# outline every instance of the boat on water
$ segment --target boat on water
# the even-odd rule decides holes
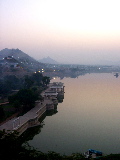
[[[93,150],[94,149],[89,149],[88,151],[84,153],[85,158],[97,158],[97,159],[101,157],[103,154],[101,151]]]

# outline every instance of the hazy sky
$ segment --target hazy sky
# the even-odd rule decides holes
[[[29,55],[37,59],[49,56],[55,60],[60,62],[67,63],[76,63],[89,64],[98,63],[106,61],[120,61],[120,0],[0,0],[0,50],[7,48],[18,48]]]

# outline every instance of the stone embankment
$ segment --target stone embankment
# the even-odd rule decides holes
[[[54,104],[58,103],[57,98],[56,98],[58,94],[63,94],[64,92],[64,87],[62,83],[57,83],[59,82],[51,84],[50,84],[49,88],[41,94],[43,95],[41,96],[44,96],[44,101],[42,103],[38,101],[37,103],[36,101],[36,104],[34,108],[33,108],[25,114],[22,116],[13,118],[0,126],[0,130],[6,129],[4,130],[9,131],[7,130],[11,131],[18,131],[20,135],[21,134],[26,130],[31,127],[33,127],[37,125],[40,125],[39,119],[41,118],[44,113],[48,110],[54,109]]]

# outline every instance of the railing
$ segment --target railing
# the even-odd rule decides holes
[[[22,133],[29,128],[36,125],[37,124],[39,119],[46,111],[46,105],[43,106],[43,107],[39,109],[36,113],[36,116],[35,117],[30,119],[26,122],[25,121],[22,125],[20,119],[22,118],[19,117],[14,120],[13,121],[13,130],[17,130],[20,134]]]

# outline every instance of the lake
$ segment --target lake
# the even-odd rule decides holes
[[[61,80],[58,78],[52,80],[52,82],[60,82],[64,83],[65,87],[65,91],[64,98],[63,102],[58,104],[57,109],[58,112],[52,116],[46,116],[42,123],[44,123],[43,128],[40,129],[41,131],[34,135],[32,139],[28,141],[30,145],[34,147],[43,152],[52,151],[59,153],[68,155],[78,152],[82,153],[88,150],[88,149],[92,149],[99,150],[106,154],[115,153],[120,153],[120,77],[116,78],[113,73],[93,73],[91,74],[87,74],[83,76],[79,76],[78,78],[65,78]]]

